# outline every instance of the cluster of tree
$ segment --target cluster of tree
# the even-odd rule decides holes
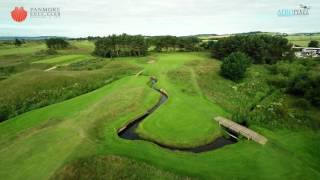
[[[45,40],[46,44],[49,49],[64,49],[68,47],[69,47],[70,44],[64,39],[62,38],[52,38]]]
[[[101,38],[100,36],[88,36],[86,39],[89,41],[93,41],[97,40]]]
[[[132,36],[132,35],[123,34],[121,35],[112,35],[107,37],[99,38],[95,43],[95,47],[94,54],[103,57],[108,57],[110,58],[115,57],[136,56],[144,56],[147,54],[148,46],[144,37],[140,35],[136,35]]]
[[[243,78],[245,75],[247,68],[250,66],[251,62],[250,58],[247,57],[246,54],[239,52],[234,52],[236,53],[232,53],[227,57],[223,59],[223,62],[221,66],[221,75],[225,77],[234,81],[237,81]]]
[[[173,36],[157,36],[153,37],[149,37],[148,40],[148,44],[152,46],[155,46],[155,50],[158,52],[167,51],[165,52],[172,51],[177,51],[175,50],[184,51],[196,51],[200,50],[199,43],[200,43],[200,39],[194,36],[179,37]]]
[[[284,58],[289,59],[293,58],[293,53],[291,49],[291,44],[289,44],[287,39],[281,36],[261,35],[251,35],[243,36],[235,35],[237,36],[232,36],[224,38],[220,40],[213,46],[212,53],[213,57],[221,59],[225,57],[234,52],[242,52],[248,55],[252,59],[254,63],[262,64],[265,63],[272,64]]]
[[[309,42],[308,47],[313,47],[318,48],[319,46],[319,41],[313,40]]]
[[[200,43],[200,47],[205,50],[212,50],[215,44],[218,40],[211,40],[203,42]]]

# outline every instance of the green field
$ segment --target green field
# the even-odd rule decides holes
[[[308,43],[312,40],[320,41],[320,35],[313,35],[309,36],[303,35],[289,35],[287,38],[290,42],[296,45],[298,45],[304,47],[308,47]]]
[[[249,108],[257,104],[265,105],[279,99],[295,99],[295,97],[287,97],[281,92],[275,93],[267,86],[265,79],[269,74],[266,66],[260,65],[251,66],[245,79],[239,83],[226,80],[219,75],[220,60],[212,59],[207,52],[181,53],[151,53],[145,57],[118,58],[97,60],[91,58],[93,43],[87,41],[72,42],[73,48],[60,51],[57,57],[49,55],[34,56],[39,50],[26,50],[25,58],[21,58],[19,63],[30,64],[24,70],[12,72],[0,84],[9,90],[3,90],[0,99],[7,95],[5,102],[17,102],[17,108],[26,105],[31,109],[0,123],[0,177],[7,180],[22,179],[181,179],[320,179],[320,156],[319,131],[302,126],[295,129],[283,127],[270,127],[255,121],[250,122],[250,128],[264,135],[270,141],[264,146],[243,138],[237,143],[215,150],[197,154],[170,150],[149,142],[140,140],[134,141],[118,138],[117,131],[129,122],[143,114],[158,102],[160,94],[148,86],[151,75],[158,78],[157,87],[167,91],[169,100],[142,122],[136,131],[143,137],[165,145],[183,148],[204,145],[222,135],[222,131],[213,118],[217,116],[225,116],[229,118],[241,106]],[[46,67],[40,67],[35,72],[34,67],[38,64],[64,64],[63,68],[45,72]],[[17,50],[0,49],[0,62],[5,61],[6,66],[17,66],[3,57]],[[54,91],[56,95],[42,107],[35,99],[28,100],[34,93],[40,98],[46,99]],[[63,95],[75,92],[76,96],[66,96],[62,99],[57,98]],[[301,112],[299,108],[289,105],[293,112]],[[318,109],[312,108],[307,113],[318,114]],[[142,70],[143,74],[139,76],[133,75]],[[25,93],[25,96],[13,96]]]
[[[34,53],[40,50],[42,50],[46,48],[44,44],[42,43],[29,43],[26,45],[24,45],[20,47],[15,47],[12,45],[1,46],[0,49],[0,56],[9,55],[25,54]]]

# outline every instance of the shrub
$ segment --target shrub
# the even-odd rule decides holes
[[[269,84],[276,87],[281,88],[287,88],[289,83],[289,79],[286,77],[282,75],[278,74],[278,75],[270,77],[267,80],[268,84]]]
[[[311,59],[307,59],[303,60],[299,59],[292,62],[280,62],[276,64],[269,67],[269,69],[272,75],[268,78],[268,83],[276,87],[281,88],[285,88],[288,93],[297,96],[303,97],[307,99],[310,103],[316,106],[320,106],[320,74],[318,73],[317,66],[318,62]]]
[[[308,47],[317,47],[315,48],[319,47],[319,42],[315,40],[311,40],[308,45]]]
[[[51,38],[46,40],[46,44],[49,49],[62,49],[67,48],[70,44],[65,40],[61,38]]]
[[[50,48],[51,49],[46,50],[46,54],[49,55],[55,55],[59,53],[55,50]]]
[[[296,100],[293,104],[294,106],[305,110],[310,109],[311,105],[310,104],[307,100],[302,98],[303,99],[300,99]]]
[[[289,123],[288,124],[289,114],[289,110],[287,106],[287,105],[282,98],[278,99],[273,100],[275,101],[268,102],[263,105],[259,105],[259,107],[255,108],[253,112],[251,112],[250,117],[250,121],[253,124],[258,124],[265,127],[273,127],[271,128],[277,127],[290,126],[293,124]]]
[[[309,100],[313,105],[320,107],[320,75],[315,75],[317,76],[311,76],[310,88],[306,91],[305,96],[305,98]]]
[[[202,42],[200,45],[200,47],[204,49],[205,50],[209,50],[213,49],[214,45],[215,45],[215,41],[210,40],[206,42]]]
[[[250,59],[244,54],[240,52],[236,52],[231,54],[226,58],[223,59],[223,62],[221,66],[221,74],[225,77],[234,81],[236,81],[242,79],[245,75],[247,69],[250,65]]]
[[[250,116],[249,112],[245,110],[241,109],[238,110],[234,113],[232,115],[232,120],[242,125],[247,127],[249,126]]]
[[[317,63],[318,65],[320,59],[314,58],[306,58],[302,59],[299,59],[294,63],[302,65],[309,70],[316,66],[317,66]]]
[[[16,47],[20,47],[23,43],[21,40],[17,39],[16,38],[14,43]]]
[[[288,92],[294,95],[299,95],[303,96],[310,87],[310,80],[307,72],[305,72],[297,75],[292,78],[291,79],[288,86]]]
[[[302,96],[306,98],[308,100],[314,105],[316,106],[320,106],[320,74],[314,75],[310,73],[302,73],[300,74],[295,76],[290,82],[288,88],[288,92],[294,95]]]

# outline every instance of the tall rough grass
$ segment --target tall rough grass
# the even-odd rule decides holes
[[[32,70],[18,74],[0,82],[0,105],[0,122],[28,111],[72,98],[94,90],[119,78],[124,75],[133,74],[138,71],[138,67],[124,63],[120,64],[116,63],[110,63],[108,66],[102,69],[93,71],[58,71],[46,72],[39,70]],[[115,66],[118,68],[111,68]]]

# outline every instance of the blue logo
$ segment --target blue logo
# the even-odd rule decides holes
[[[277,15],[281,17],[298,16],[308,16],[310,13],[311,6],[307,6],[302,4],[300,4],[298,8],[292,9],[279,9],[277,13]]]

